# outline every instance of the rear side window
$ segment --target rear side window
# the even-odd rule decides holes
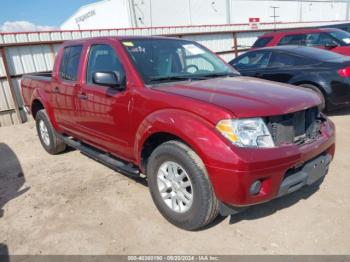
[[[306,37],[306,45],[309,46],[321,46],[334,45],[338,45],[338,44],[334,38],[330,35],[327,33],[311,33],[313,34],[308,34]]]
[[[306,35],[298,34],[294,35],[292,35],[284,36],[280,41],[278,44],[279,45],[305,45],[306,43]]]
[[[258,39],[257,39],[253,45],[252,47],[254,48],[258,48],[265,47],[272,39],[272,37],[263,37]]]
[[[303,59],[297,56],[291,55],[286,53],[274,52],[273,52],[269,66],[270,67],[286,67],[291,66],[304,65],[309,63],[311,62],[307,59],[306,58],[304,63],[303,60]]]
[[[63,79],[71,81],[76,81],[77,79],[79,63],[82,50],[82,46],[80,45],[78,46],[73,46],[65,47],[64,50],[62,59],[60,67],[60,75],[61,79]]]
[[[270,55],[272,53],[265,51],[253,51],[255,52],[250,52],[231,62],[229,63],[234,67],[239,70],[245,70],[263,68],[267,67],[268,63],[269,63]]]

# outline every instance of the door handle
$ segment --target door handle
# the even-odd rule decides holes
[[[53,92],[54,93],[60,93],[59,87],[54,87]]]
[[[87,94],[85,93],[80,93],[79,95],[78,93],[78,98],[82,100],[87,100],[88,98]]]
[[[87,100],[92,98],[94,96],[91,94],[87,94],[83,92],[84,93],[79,93],[78,96],[79,99],[83,100]]]

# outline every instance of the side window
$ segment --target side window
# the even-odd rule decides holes
[[[235,61],[233,65],[235,68],[244,70],[245,69],[253,69],[264,68],[268,65],[270,57],[270,52],[265,51],[263,52],[251,52],[247,54],[242,57],[237,61]]]
[[[276,52],[277,53],[273,53],[271,57],[271,61],[269,65],[269,67],[280,67],[293,66],[298,64],[298,58],[294,56],[288,54]]]
[[[337,45],[337,44],[334,38],[328,34],[326,33],[311,33],[313,34],[308,34],[306,37],[306,45],[309,46],[322,46],[333,45]]]
[[[284,36],[280,41],[278,44],[279,45],[305,45],[306,39],[306,35],[299,34],[297,35],[292,35]]]
[[[272,37],[263,37],[258,39],[257,39],[253,45],[252,47],[254,48],[258,48],[265,47],[272,39]]]
[[[70,51],[70,47],[65,47],[64,49],[62,58],[60,66],[60,71],[59,69],[60,76],[62,79],[66,79],[66,74],[65,76],[66,71],[66,67],[69,56]]]
[[[63,79],[72,81],[76,81],[77,79],[79,63],[82,50],[82,46],[78,46],[73,46],[65,47],[64,50],[62,59],[60,67],[60,77]]]
[[[126,77],[121,63],[115,51],[111,46],[102,44],[98,44],[91,46],[89,56],[88,66],[87,68],[86,83],[93,84],[92,76],[93,78],[93,73],[98,72],[113,72],[117,73],[119,78],[122,80]]]

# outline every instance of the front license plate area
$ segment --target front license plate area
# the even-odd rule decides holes
[[[331,161],[331,156],[329,155],[323,155],[306,164],[303,169],[308,175],[308,178],[306,182],[307,186],[312,184],[327,174],[329,165]]]

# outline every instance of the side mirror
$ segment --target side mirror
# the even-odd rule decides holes
[[[123,89],[121,86],[122,83],[121,82],[119,77],[117,73],[113,72],[94,72],[92,78],[93,83],[99,85],[105,86],[113,88]]]
[[[334,43],[331,42],[329,42],[324,45],[324,46],[326,49],[330,49],[329,50],[334,48],[338,46],[337,44],[333,42]]]

